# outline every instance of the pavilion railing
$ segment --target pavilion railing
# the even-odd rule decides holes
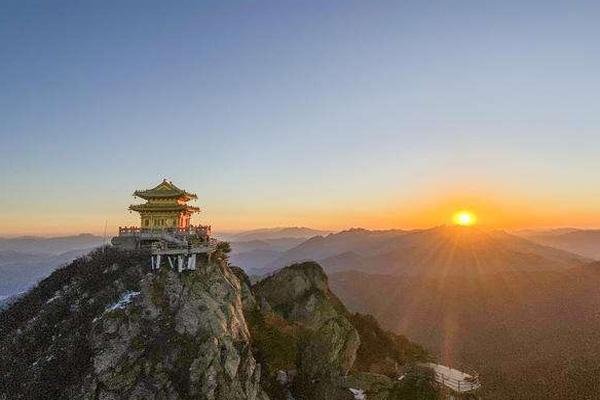
[[[132,226],[119,227],[119,236],[143,236],[147,234],[151,235],[156,234],[166,233],[174,235],[191,235],[208,236],[211,232],[211,226],[195,225],[191,225],[188,227],[183,228],[177,227],[163,227],[143,228]]]

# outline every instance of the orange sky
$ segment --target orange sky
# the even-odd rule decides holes
[[[391,198],[382,199],[365,199],[338,205],[333,201],[316,202],[300,208],[293,204],[282,204],[275,199],[253,207],[249,205],[237,208],[214,199],[207,199],[199,205],[206,211],[193,217],[193,223],[211,224],[214,231],[229,231],[282,226],[305,226],[319,229],[336,231],[356,227],[372,229],[404,229],[423,228],[452,223],[452,215],[459,210],[469,210],[477,216],[478,225],[508,230],[531,228],[574,227],[592,228],[600,226],[600,214],[593,209],[587,210],[583,207],[576,213],[567,205],[561,208],[530,199],[502,199],[500,195],[491,193],[486,196],[453,194],[443,198],[439,194],[423,199],[422,195],[395,200]],[[131,197],[127,194],[112,206],[73,212],[68,208],[46,206],[43,214],[2,216],[2,236],[12,236],[30,234],[47,236],[72,234],[84,232],[103,234],[106,222],[107,235],[113,235],[119,226],[130,225],[140,225],[137,214],[125,210]]]

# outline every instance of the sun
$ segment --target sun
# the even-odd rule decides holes
[[[474,225],[477,221],[477,219],[476,215],[471,212],[464,210],[456,212],[453,216],[453,220],[454,224],[461,226],[470,226]]]

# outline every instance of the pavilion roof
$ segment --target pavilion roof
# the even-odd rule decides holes
[[[130,210],[139,212],[148,211],[166,212],[173,211],[199,212],[201,210],[197,207],[191,206],[184,204],[150,204],[138,204],[130,205],[129,208]]]
[[[192,199],[197,199],[197,195],[193,193],[188,192],[179,188],[169,181],[165,179],[158,185],[153,188],[145,190],[136,190],[133,195],[144,199],[157,198],[185,198],[186,202]]]

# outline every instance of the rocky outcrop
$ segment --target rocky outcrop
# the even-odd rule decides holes
[[[331,293],[327,284],[327,278],[320,266],[315,263],[308,262],[287,267],[257,284],[253,289],[260,302],[267,302],[270,309],[288,322],[299,327],[301,332],[297,343],[297,397],[308,399],[333,399],[340,396],[340,382],[353,365],[360,342],[358,333],[347,317],[348,312],[335,296]]]
[[[242,269],[229,266],[221,257],[197,266],[197,270],[178,273],[166,268],[151,274],[148,267],[149,253],[106,248],[79,259],[54,273],[0,314],[0,399],[131,400],[137,399],[162,400],[191,399],[214,400],[352,400],[351,389],[368,393],[371,399],[396,399],[397,384],[390,387],[391,378],[362,372],[395,370],[416,352],[399,338],[381,330],[374,319],[351,315],[329,289],[326,275],[317,263],[294,264],[252,286]],[[391,360],[392,368],[382,368],[379,360]]]
[[[96,389],[89,392],[101,399],[118,399],[129,398],[162,399],[192,398],[212,400],[241,399],[255,400],[267,398],[260,388],[261,366],[257,364],[251,352],[249,332],[243,315],[241,286],[239,280],[224,264],[215,263],[202,266],[195,273],[179,274],[164,268],[159,275],[147,274],[142,281],[140,293],[127,305],[104,314],[94,326],[93,345],[96,355],[93,360],[94,370],[89,379],[88,387]]]
[[[84,399],[89,400],[148,399],[265,400],[269,398],[261,388],[261,367],[252,354],[249,331],[244,317],[242,283],[222,260],[198,266],[198,270],[179,274],[164,268],[158,273],[147,273],[148,254],[107,249],[80,260],[52,275],[15,305],[0,315],[0,369],[11,372],[0,377],[0,394],[12,399]]]

